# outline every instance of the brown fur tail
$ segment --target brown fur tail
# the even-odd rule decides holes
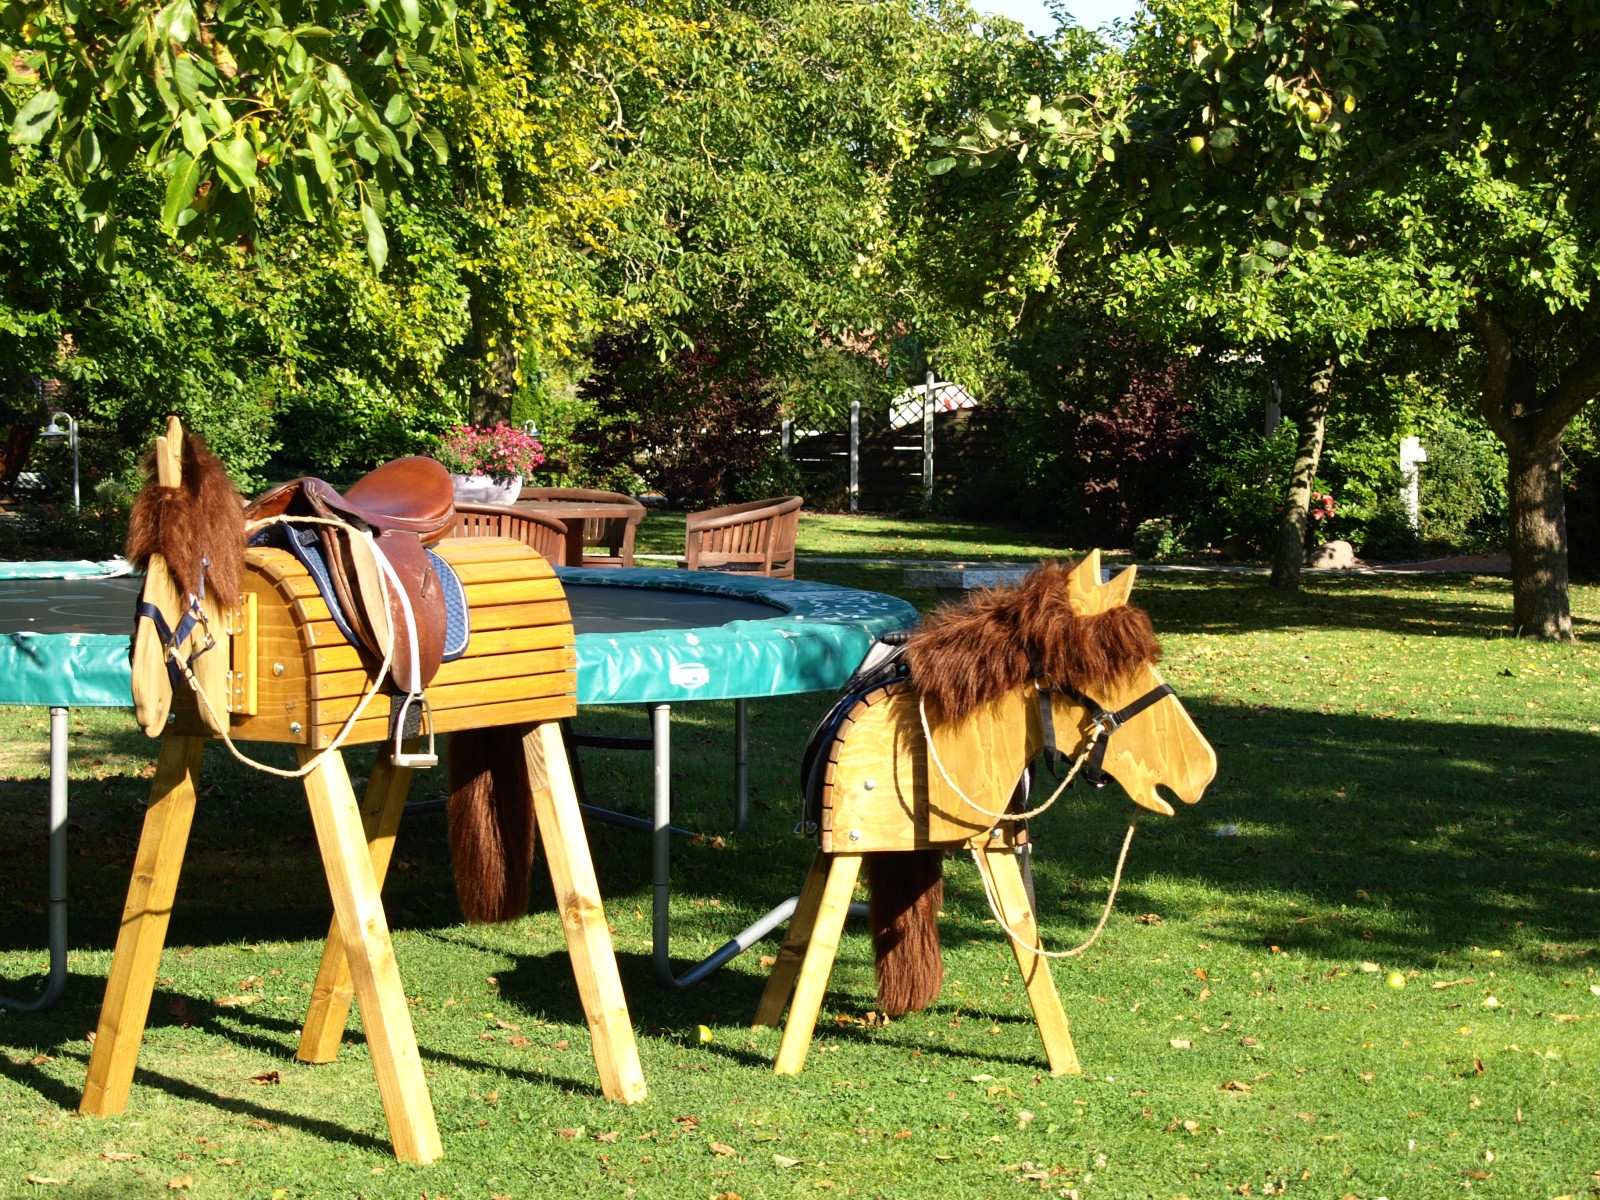
[[[447,819],[458,899],[465,919],[476,924],[516,919],[527,911],[534,844],[535,824],[519,728],[512,726],[458,732],[451,735]]]
[[[925,1009],[940,993],[943,977],[937,918],[943,903],[942,850],[873,853],[866,856],[870,899],[870,922],[873,933],[879,1006],[886,1014],[896,1016]]]

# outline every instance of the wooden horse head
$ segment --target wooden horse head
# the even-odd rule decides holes
[[[833,731],[822,776],[819,853],[757,1015],[757,1024],[777,1024],[793,989],[794,1005],[777,1061],[779,1073],[796,1073],[802,1066],[856,872],[867,863],[880,1008],[894,1015],[925,1008],[943,985],[936,917],[942,907],[942,860],[945,849],[971,849],[996,912],[1007,927],[1053,1071],[1076,1073],[1079,1065],[1045,959],[1033,953],[1039,939],[1015,851],[1027,841],[1026,827],[1007,817],[1026,765],[1050,743],[1094,776],[1117,778],[1137,805],[1167,816],[1175,812],[1161,788],[1192,805],[1216,774],[1216,755],[1155,668],[1160,652],[1147,615],[1128,604],[1136,569],[1102,584],[1098,551],[1073,568],[1043,565],[1018,587],[986,593],[969,607],[941,609],[911,638],[904,655],[911,675],[861,691],[849,712],[823,729]]]
[[[1046,744],[1047,715],[1059,751],[1071,758],[1079,754],[1098,721],[1101,731],[1098,769],[1120,782],[1137,805],[1166,816],[1175,813],[1160,787],[1193,805],[1217,772],[1215,754],[1154,666],[1161,654],[1147,615],[1127,602],[1138,570],[1132,566],[1103,584],[1098,550],[1072,568],[1042,565],[1017,588],[988,593],[967,609],[943,609],[912,639],[907,651],[914,686],[923,694],[928,730],[938,762],[930,780],[930,805],[948,821],[986,833],[1004,807],[1025,766]],[[1037,702],[1041,694],[1050,697],[1047,711]]]

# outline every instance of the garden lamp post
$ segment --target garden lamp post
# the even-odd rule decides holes
[[[51,414],[50,423],[41,433],[41,438],[52,441],[66,437],[71,448],[73,461],[73,499],[75,512],[80,512],[78,423],[67,412],[56,412]],[[64,430],[57,423],[57,418],[66,418],[67,426]]]

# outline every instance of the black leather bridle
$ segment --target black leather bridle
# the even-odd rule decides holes
[[[1101,731],[1079,773],[1092,787],[1103,788],[1107,780],[1103,765],[1111,735],[1125,723],[1166,697],[1177,695],[1169,684],[1162,683],[1120,709],[1109,710],[1090,697],[1072,687],[1055,687],[1045,677],[1036,651],[1030,645],[1027,652],[1036,692],[1043,738],[1044,762],[1053,769],[1069,761],[1069,756],[1060,750],[1057,743],[1051,696],[1058,692],[1089,710],[1089,724]]]

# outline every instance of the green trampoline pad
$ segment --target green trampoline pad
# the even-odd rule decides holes
[[[915,625],[919,615],[909,603],[889,595],[813,582],[664,569],[559,568],[577,631],[579,704],[676,703],[693,700],[747,698],[836,690],[843,686],[878,636]]]
[[[63,707],[126,707],[132,704],[128,645],[143,577],[125,576],[118,578],[15,578],[0,580],[0,652],[0,704]]]

